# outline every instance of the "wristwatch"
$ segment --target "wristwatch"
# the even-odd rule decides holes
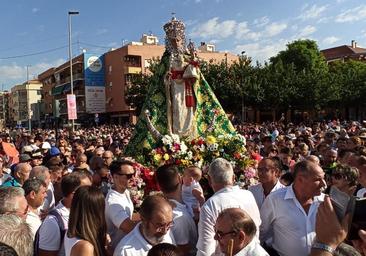
[[[326,251],[332,254],[333,255],[335,251],[332,247],[326,244],[318,242],[314,242],[312,246],[312,248],[320,250]]]

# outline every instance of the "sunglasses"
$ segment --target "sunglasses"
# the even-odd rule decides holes
[[[133,173],[127,174],[117,173],[119,172],[115,173],[116,175],[120,176],[124,176],[128,179],[130,179],[135,176],[135,172]]]

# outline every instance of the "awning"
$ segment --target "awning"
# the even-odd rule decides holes
[[[58,95],[62,94],[64,86],[57,86],[53,88],[52,89],[52,96]]]

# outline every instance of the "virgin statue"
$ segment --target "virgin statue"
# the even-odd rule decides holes
[[[162,57],[158,69],[153,75],[152,83],[149,88],[144,104],[133,134],[125,152],[126,155],[134,157],[143,155],[144,149],[147,152],[156,146],[161,136],[175,134],[179,135],[181,139],[192,139],[209,134],[212,135],[236,134],[235,130],[209,85],[204,78],[200,70],[198,57],[193,42],[189,42],[188,46],[186,46],[185,30],[185,24],[174,17],[164,25],[166,50]]]

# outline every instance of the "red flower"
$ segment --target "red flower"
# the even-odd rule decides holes
[[[241,157],[240,153],[236,152],[235,152],[233,156],[235,157],[233,158],[240,159]]]
[[[174,149],[175,151],[179,151],[181,147],[180,146],[179,144],[175,143],[174,145]]]
[[[204,140],[201,138],[199,139],[197,144],[200,146],[204,144]]]

